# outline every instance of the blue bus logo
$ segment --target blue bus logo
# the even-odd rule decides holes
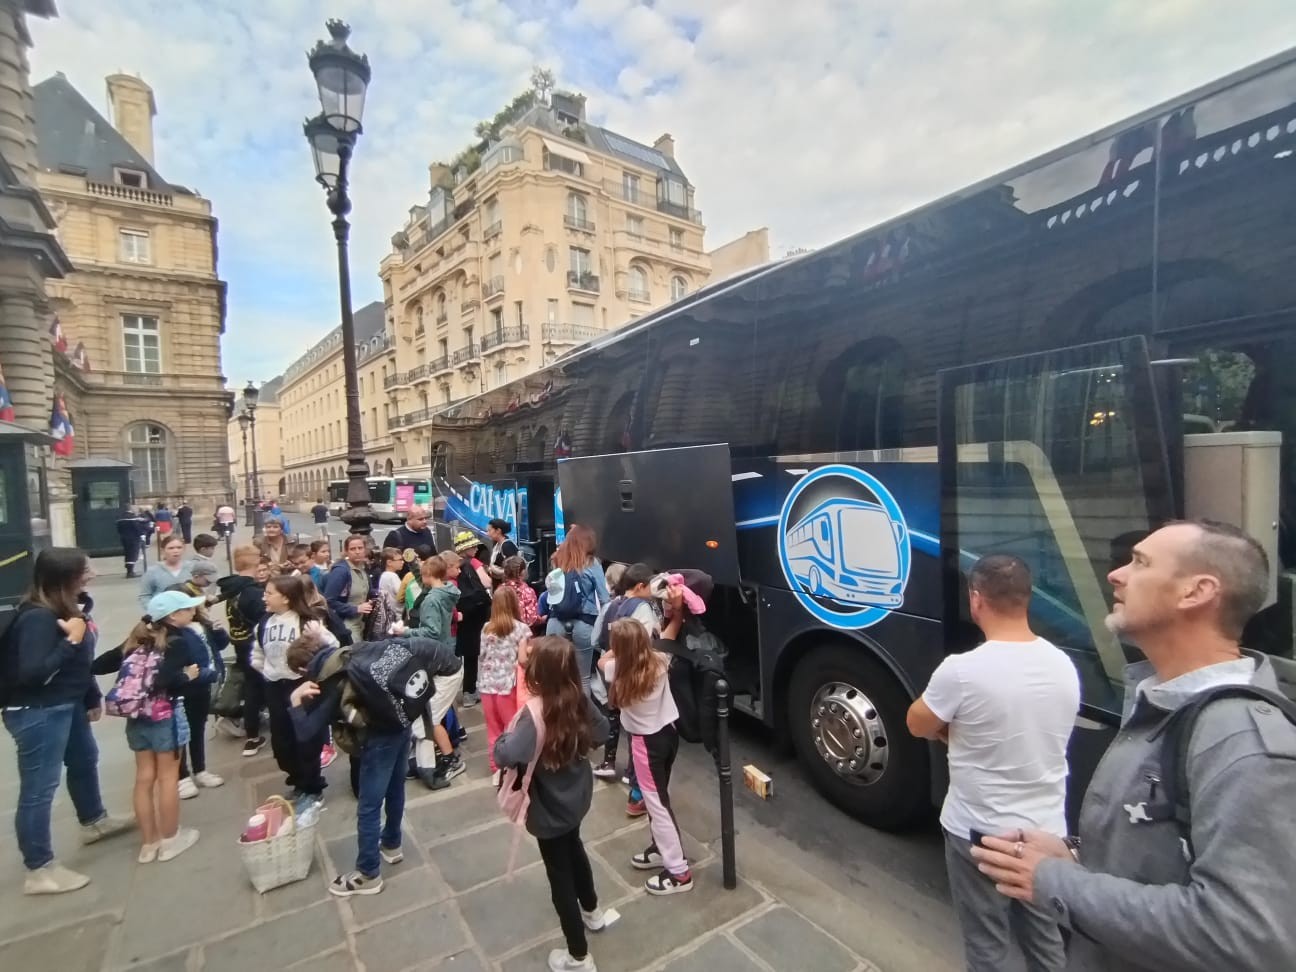
[[[784,575],[803,608],[819,619],[837,628],[856,629],[872,626],[903,603],[910,565],[910,538],[901,509],[887,489],[874,477],[854,467],[831,464],[803,476],[786,497],[779,520],[779,554]]]

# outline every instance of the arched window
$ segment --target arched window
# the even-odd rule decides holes
[[[583,229],[588,221],[588,204],[586,198],[581,194],[573,192],[568,194],[567,214],[572,225]]]
[[[674,275],[671,280],[671,301],[678,300],[687,294],[688,290],[688,284],[685,278],[679,275]]]
[[[498,361],[495,366],[495,387],[499,387],[507,383],[508,379],[507,374],[507,364],[503,361]]]
[[[435,299],[436,303],[436,307],[437,323],[439,324],[447,319],[446,303],[447,299],[444,291],[438,291]]]
[[[425,330],[424,315],[424,310],[421,303],[416,307],[415,318],[416,323],[415,328],[415,335],[418,336],[423,334]]]
[[[393,475],[393,470],[394,466],[392,458],[388,458],[385,462],[385,475],[389,476]]]
[[[168,491],[170,478],[169,433],[163,426],[151,423],[138,423],[127,428],[128,459],[133,464],[132,477],[134,488],[137,493],[155,493]]]
[[[628,278],[628,295],[630,300],[635,301],[646,302],[650,301],[649,278],[645,269],[640,264],[632,264],[629,269]]]

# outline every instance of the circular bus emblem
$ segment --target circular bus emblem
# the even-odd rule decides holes
[[[889,491],[874,476],[849,465],[825,465],[805,475],[787,494],[778,523],[779,556],[784,575],[800,604],[814,617],[838,629],[861,629],[875,624],[903,603],[911,559],[909,535],[901,509]]]

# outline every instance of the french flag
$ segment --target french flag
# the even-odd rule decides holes
[[[50,423],[50,434],[55,440],[52,450],[55,454],[66,457],[72,455],[74,444],[74,429],[62,394],[55,394]]]
[[[0,374],[0,420],[7,421],[13,421],[15,418],[15,412],[13,406],[11,397],[8,391],[2,374]]]
[[[66,355],[68,348],[68,343],[64,334],[59,317],[55,314],[49,329],[49,333],[55,350]]]

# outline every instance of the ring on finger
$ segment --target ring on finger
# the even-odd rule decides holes
[[[1024,851],[1024,842],[1018,841],[1014,846],[1014,856],[1019,859],[1023,857]]]

